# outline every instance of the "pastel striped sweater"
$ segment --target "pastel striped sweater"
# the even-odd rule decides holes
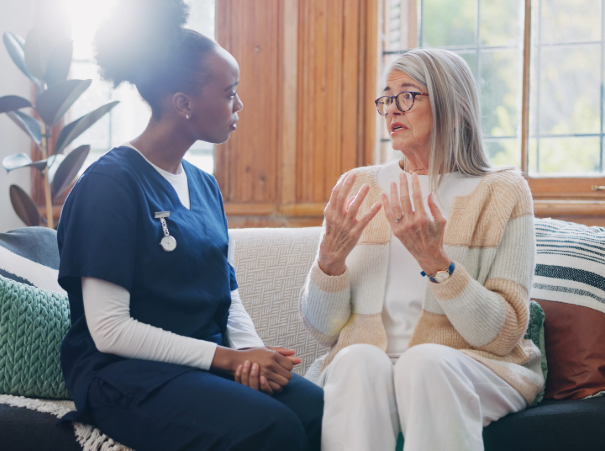
[[[531,193],[524,178],[511,170],[487,174],[470,195],[455,197],[445,231],[444,250],[456,264],[455,273],[441,284],[429,283],[423,303],[423,309],[408,347],[426,343],[442,344],[457,349],[489,367],[518,391],[531,404],[544,384],[540,365],[541,353],[531,340],[524,339],[529,317],[529,294],[534,270],[535,242]],[[306,327],[319,342],[332,347],[328,353],[314,362],[306,376],[323,387],[326,368],[340,350],[349,345],[360,343],[372,344],[385,351],[387,339],[381,316],[384,298],[389,254],[390,226],[382,209],[364,231],[358,243],[346,260],[347,269],[341,276],[328,276],[314,263],[307,278],[301,302],[301,311]],[[376,181],[376,174],[380,166],[370,166],[353,170],[358,175],[350,195],[355,195],[363,184],[369,185],[370,190],[359,212],[360,216],[379,200],[382,192]]]

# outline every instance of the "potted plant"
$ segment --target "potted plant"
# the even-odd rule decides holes
[[[15,153],[4,158],[1,163],[7,172],[26,167],[37,169],[43,180],[46,210],[46,218],[40,214],[36,203],[24,190],[16,185],[10,185],[10,199],[16,214],[29,226],[45,225],[54,228],[52,204],[54,200],[72,184],[90,152],[90,145],[82,145],[65,155],[66,147],[120,102],[116,101],[104,105],[66,125],[62,128],[57,139],[52,141],[50,131],[54,125],[60,123],[65,114],[91,84],[91,80],[67,80],[72,60],[73,42],[67,39],[55,40],[44,28],[34,27],[28,34],[25,40],[16,34],[5,32],[3,38],[7,50],[13,62],[36,86],[35,104],[22,97],[13,95],[0,97],[0,113],[6,113],[14,123],[27,134],[41,153],[41,159],[33,161],[27,153]],[[32,108],[40,120],[21,111],[25,108]]]

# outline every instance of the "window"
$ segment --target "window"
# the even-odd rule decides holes
[[[603,0],[532,0],[532,38],[529,168],[530,173],[537,174],[562,173],[603,173],[603,57],[604,53]]]
[[[91,151],[84,168],[110,149],[139,135],[146,127],[150,114],[149,108],[140,97],[133,85],[125,84],[114,90],[109,83],[101,81],[93,57],[93,38],[98,25],[115,4],[117,0],[62,0],[65,12],[69,16],[71,24],[71,35],[74,42],[74,52],[70,78],[81,79],[93,79],[92,85],[73,106],[70,110],[68,120],[72,121],[110,101],[118,100],[122,102],[97,123],[71,144],[71,149],[83,144],[91,144]],[[187,26],[205,35],[214,39],[215,0],[189,0],[191,14]],[[184,158],[207,172],[212,173],[214,164],[214,145],[199,140],[187,153]]]
[[[385,67],[400,52],[412,47],[440,47],[456,52],[468,63],[476,79],[482,109],[484,138],[491,161],[497,165],[515,164],[526,173],[535,198],[550,199],[597,199],[605,194],[601,191],[594,191],[591,185],[605,185],[604,148],[605,16],[605,0],[384,0],[384,19],[383,60]],[[383,155],[388,158],[388,138],[383,136]]]

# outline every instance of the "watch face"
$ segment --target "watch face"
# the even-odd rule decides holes
[[[172,252],[177,246],[176,240],[174,237],[170,236],[164,236],[166,237],[162,238],[161,243],[160,243],[163,249],[167,252]]]
[[[434,278],[438,283],[442,282],[446,280],[450,277],[450,275],[448,271],[439,271],[434,277]]]

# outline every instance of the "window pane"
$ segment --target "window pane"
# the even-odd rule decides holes
[[[70,109],[67,116],[67,120],[71,122],[88,113],[111,101],[111,87],[106,83],[100,81],[98,75],[96,66],[90,63],[84,63],[74,62],[71,67],[70,78],[77,79],[92,79],[93,81],[91,85],[74,104]],[[91,151],[107,151],[111,146],[111,140],[108,133],[110,126],[110,114],[103,117],[94,125],[76,139],[68,148],[73,149],[81,145],[87,144],[91,144]]]
[[[600,137],[562,137],[560,138],[541,138],[539,144],[539,153],[536,152],[537,148],[535,141],[530,147],[530,172],[538,172],[541,174],[554,174],[558,173],[575,174],[590,173],[599,172],[600,156]]]
[[[92,85],[70,109],[68,120],[72,121],[111,101],[117,100],[121,103],[89,129],[69,146],[68,151],[82,144],[90,144],[92,148],[84,169],[112,147],[119,145],[139,135],[145,128],[150,116],[150,109],[142,99],[134,86],[125,83],[117,89],[112,89],[111,85],[100,80],[97,67],[93,60],[93,38],[99,24],[110,12],[117,0],[63,0],[63,9],[71,22],[72,38],[74,42],[74,61],[71,68],[70,78],[79,79],[93,79]],[[190,16],[186,26],[214,39],[215,29],[215,0],[186,0],[190,7]],[[213,172],[213,144],[197,142],[185,156],[187,160],[209,172]]]
[[[496,166],[506,166],[511,165],[516,166],[520,166],[520,139],[503,139],[499,140],[485,139],[485,147],[491,162]]]
[[[422,27],[421,46],[426,47],[473,45],[475,41],[476,7],[476,0],[422,0]]]
[[[539,133],[567,134],[572,133],[599,133],[600,127],[600,92],[601,88],[600,73],[600,45],[589,45],[587,46],[559,47],[543,47],[536,63],[539,74],[538,80],[539,112],[534,109],[533,114],[539,114]]]
[[[542,0],[539,4],[535,1],[533,7],[536,8],[541,7],[540,15],[541,23],[541,42],[550,44],[555,43],[585,41],[601,41],[601,10],[602,2],[599,0]]]
[[[483,121],[483,133],[487,136],[515,136],[518,132],[520,124],[521,62],[519,52],[514,50],[501,50],[503,51],[481,52],[481,106]]]
[[[477,54],[475,50],[470,50],[472,51],[459,51],[454,53],[456,53],[464,59],[469,66],[473,75],[474,79],[477,80]]]
[[[523,0],[481,0],[480,9],[480,35],[482,45],[495,46],[522,45],[523,32],[524,4]]]

